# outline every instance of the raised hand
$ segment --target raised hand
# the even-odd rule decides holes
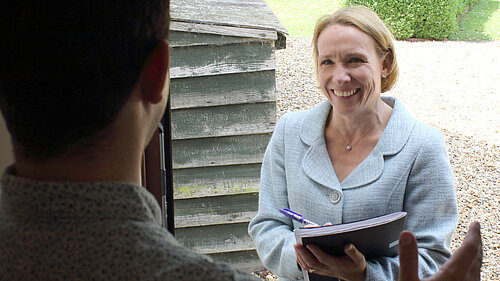
[[[456,250],[452,256],[439,270],[434,276],[424,280],[429,281],[476,281],[480,280],[480,271],[482,260],[482,244],[481,240],[480,227],[479,223],[475,222],[470,225],[469,231],[461,246]],[[420,281],[418,274],[418,251],[416,239],[411,232],[406,231],[401,233],[399,240],[399,258],[400,264],[399,281]]]

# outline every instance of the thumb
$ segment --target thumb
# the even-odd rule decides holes
[[[399,260],[400,264],[399,275],[398,281],[419,281],[418,272],[418,250],[416,240],[412,233],[407,231],[405,231],[400,234],[399,241]]]
[[[366,266],[366,260],[363,254],[352,244],[348,244],[347,246],[346,244],[344,251],[346,254],[346,255],[350,257],[352,261],[356,264],[357,267],[364,269]]]

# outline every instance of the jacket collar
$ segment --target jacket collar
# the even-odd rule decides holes
[[[392,97],[382,97],[383,101],[392,107],[393,111],[390,119],[380,139],[368,157],[340,184],[336,176],[327,151],[324,136],[324,129],[328,115],[331,109],[330,101],[326,101],[313,109],[309,110],[301,126],[300,135],[302,141],[306,144],[310,146],[305,156],[302,164],[304,172],[316,182],[334,189],[342,189],[352,188],[368,184],[379,178],[383,171],[384,167],[384,155],[393,155],[401,151],[408,139],[415,124],[415,120],[403,106],[398,98]]]

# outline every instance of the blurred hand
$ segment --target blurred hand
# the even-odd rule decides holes
[[[480,281],[480,271],[482,260],[482,244],[481,240],[480,227],[479,223],[475,222],[470,225],[469,231],[461,246],[456,250],[452,256],[439,270],[435,275],[425,280],[428,281]],[[400,264],[399,281],[419,281],[418,272],[418,251],[416,239],[411,232],[406,231],[401,233],[399,240],[399,258]]]
[[[339,257],[335,257],[327,254],[318,247],[314,245],[308,245],[305,247],[299,243],[294,245],[298,264],[305,270],[313,270],[315,274],[339,278],[346,281],[365,280],[366,276],[366,261],[364,255],[356,249],[354,245],[348,244],[344,249],[347,256]]]

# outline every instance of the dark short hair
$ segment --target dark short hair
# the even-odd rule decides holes
[[[103,0],[99,1],[59,0],[52,1],[24,0],[18,1],[8,1],[7,8],[0,9],[0,99],[0,107],[13,140],[21,145],[26,157],[43,160],[62,154],[70,145],[95,143],[115,118],[129,96],[147,58],[159,41],[167,39],[169,26],[169,0]]]

